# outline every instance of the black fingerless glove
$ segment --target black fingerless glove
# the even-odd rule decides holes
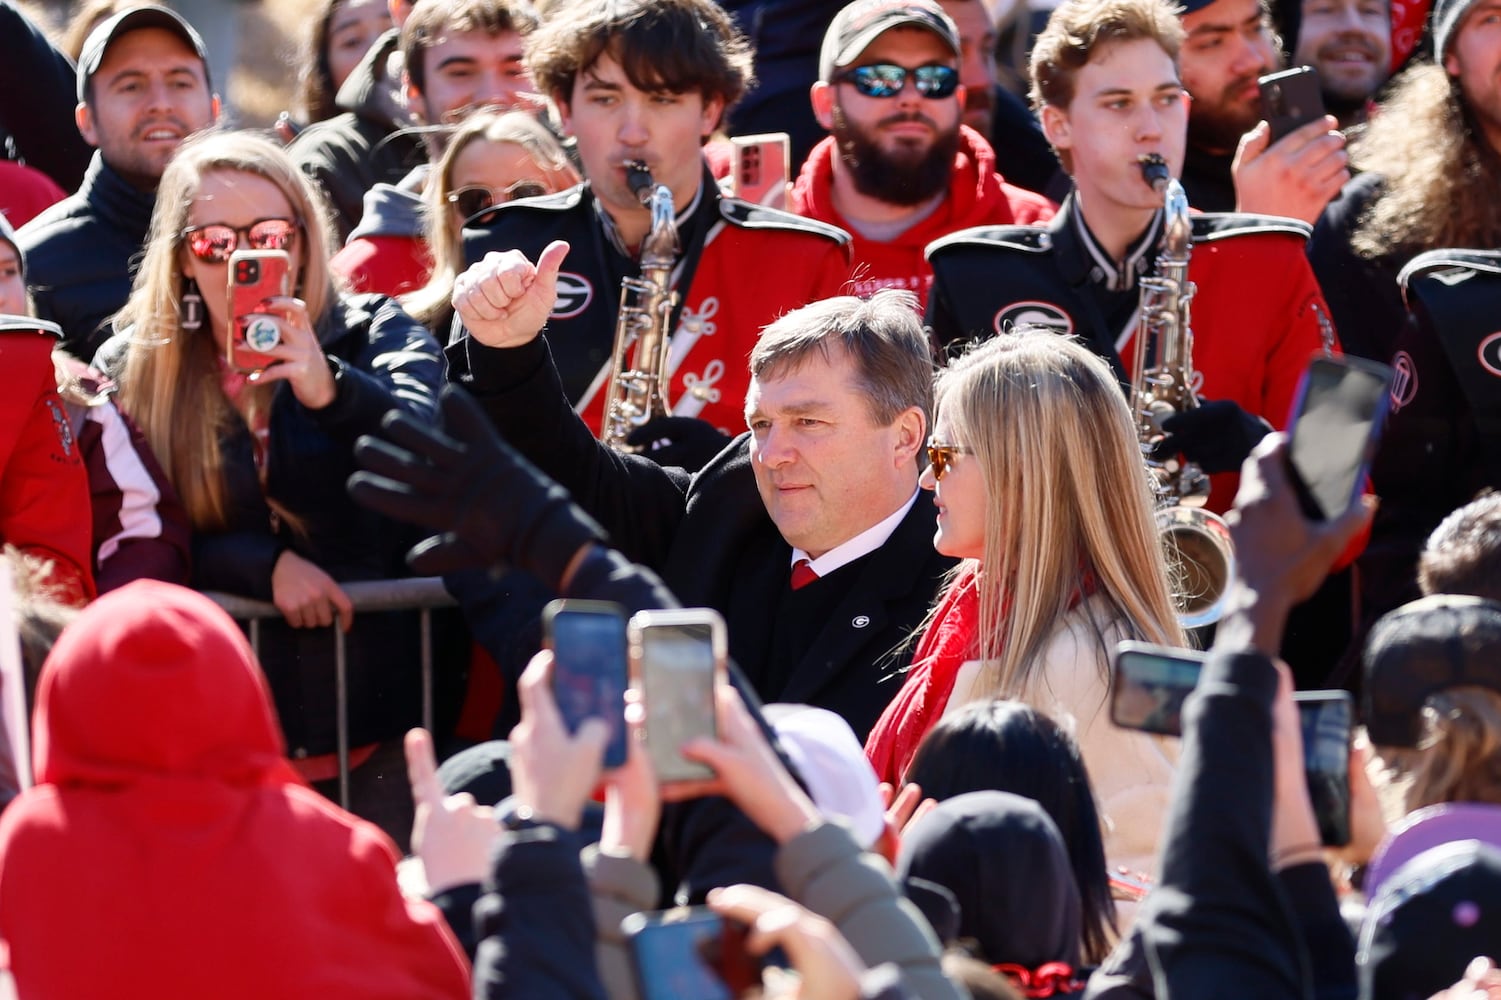
[[[349,491],[357,501],[388,516],[438,531],[408,552],[408,564],[419,574],[437,574],[509,564],[528,572],[556,591],[569,562],[584,545],[605,542],[606,534],[598,524],[572,502],[569,492],[538,470],[497,434],[483,411],[468,393],[451,385],[444,388],[441,398],[446,434],[402,411],[389,412],[381,424],[388,441],[366,435],[357,442],[355,456],[363,470],[350,477]]]
[[[1272,429],[1264,420],[1244,410],[1230,399],[1202,402],[1199,406],[1176,414],[1163,421],[1162,429],[1167,435],[1154,450],[1155,456],[1169,456],[1180,453],[1209,473],[1238,471],[1255,446]]]
[[[627,438],[627,443],[660,465],[680,467],[695,473],[722,451],[733,439],[705,421],[696,418],[667,416],[655,419],[633,431]]]

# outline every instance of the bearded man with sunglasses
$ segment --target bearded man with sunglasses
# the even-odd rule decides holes
[[[821,126],[833,133],[811,152],[792,191],[790,207],[800,215],[841,227],[854,235],[855,293],[865,295],[886,287],[913,291],[924,304],[933,277],[923,250],[932,241],[968,226],[1045,223],[1056,209],[1044,196],[1007,184],[995,170],[995,153],[982,135],[962,123],[966,94],[960,78],[961,41],[957,27],[943,10],[928,0],[856,0],[839,12],[826,33],[820,59],[820,80],[811,87],[812,107]]]

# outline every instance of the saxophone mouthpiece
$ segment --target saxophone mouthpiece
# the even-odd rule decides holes
[[[643,206],[649,206],[655,184],[649,168],[645,163],[638,161],[627,161],[623,164],[626,174],[626,182],[632,193]]]
[[[1168,182],[1172,179],[1169,168],[1165,160],[1160,154],[1142,154],[1138,159],[1138,163],[1146,183],[1158,192],[1163,192]]]

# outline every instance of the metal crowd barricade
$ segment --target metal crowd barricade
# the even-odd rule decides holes
[[[433,726],[433,661],[432,610],[456,603],[436,577],[340,583],[341,587],[351,600],[355,613],[420,610],[422,725],[431,733]],[[339,798],[341,807],[348,809],[350,780],[347,669],[345,636],[335,623],[332,627],[335,645],[336,735],[339,772]],[[259,657],[260,619],[281,617],[280,611],[271,603],[222,592],[207,592],[207,596],[238,621],[247,622],[250,644]]]

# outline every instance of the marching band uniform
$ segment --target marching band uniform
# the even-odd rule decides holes
[[[1160,210],[1122,262],[1112,261],[1094,241],[1072,195],[1048,227],[1019,226],[970,229],[933,243],[927,251],[935,276],[927,317],[938,347],[945,351],[962,341],[983,339],[1019,323],[1040,323],[1077,336],[1112,365],[1124,387],[1130,382],[1139,297],[1137,277],[1154,273],[1164,217]],[[1192,301],[1193,364],[1203,377],[1201,398],[1230,400],[1279,429],[1286,425],[1299,382],[1311,356],[1323,347],[1337,349],[1324,300],[1303,253],[1309,227],[1292,219],[1238,214],[1195,214],[1189,276],[1199,289]],[[1239,476],[1226,473],[1213,476],[1208,508],[1220,513],[1230,508]]]
[[[675,415],[699,418],[732,434],[744,428],[743,402],[749,382],[748,357],[763,327],[791,309],[840,293],[850,272],[850,236],[832,226],[723,196],[706,166],[698,195],[677,217],[680,252],[674,264],[673,284],[682,296],[673,314],[667,395]],[[552,240],[565,239],[572,248],[557,279],[558,299],[547,325],[566,395],[596,434],[600,431],[623,278],[637,275],[638,265],[621,242],[607,213],[597,205],[587,182],[562,193],[504,204],[465,228],[465,259],[473,263],[492,250],[518,249],[534,261]]]
[[[1372,469],[1373,487],[1383,501],[1373,526],[1371,542],[1361,560],[1364,603],[1370,620],[1418,595],[1415,564],[1429,534],[1445,516],[1484,489],[1501,486],[1501,337],[1496,318],[1501,308],[1501,251],[1443,249],[1419,254],[1400,273],[1399,280],[1412,315],[1396,342],[1391,408],[1380,450]]]

